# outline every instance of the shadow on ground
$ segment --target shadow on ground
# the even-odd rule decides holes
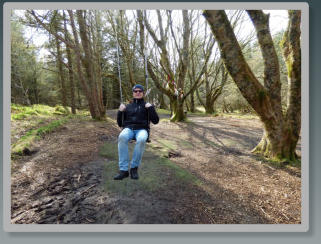
[[[209,183],[199,175],[194,175],[174,163],[168,158],[164,157],[164,149],[158,146],[157,149],[147,146],[139,172],[141,178],[137,181],[128,178],[121,181],[115,181],[112,179],[118,168],[116,151],[117,153],[116,143],[106,143],[102,149],[105,153],[104,156],[108,159],[108,163],[106,163],[104,172],[105,190],[110,193],[112,197],[118,199],[114,206],[117,210],[117,218],[109,220],[118,223],[124,223],[151,224],[156,223],[197,224],[201,223],[206,224],[214,223],[218,224],[257,223],[271,223],[263,215],[255,210],[250,208],[248,204],[238,201],[238,196],[232,192],[228,192],[219,185],[211,185],[217,193],[215,198],[202,189],[201,185]],[[132,143],[130,146],[132,152],[134,146]]]

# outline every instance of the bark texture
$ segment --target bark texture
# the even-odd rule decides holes
[[[230,23],[224,11],[216,10],[205,10],[204,14],[218,43],[225,66],[244,97],[258,114],[264,125],[264,132],[261,141],[252,151],[268,157],[281,160],[292,161],[298,159],[295,151],[296,145],[299,138],[301,119],[300,115],[301,105],[301,65],[300,32],[300,11],[289,11],[289,22],[287,30],[284,36],[282,45],[284,57],[287,63],[289,82],[289,98],[287,110],[283,113],[281,105],[281,90],[279,64],[269,29],[269,16],[258,10],[251,10],[247,11],[254,25],[264,61],[264,85],[260,84],[245,60]]]

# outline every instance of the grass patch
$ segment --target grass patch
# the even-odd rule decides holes
[[[107,158],[111,160],[117,160],[118,156],[118,149],[117,142],[106,142],[99,150],[99,155]]]
[[[69,117],[63,118],[64,119],[54,121],[45,126],[41,127],[35,131],[38,136],[43,136],[54,131],[56,129],[67,122],[71,117],[72,116],[67,116]]]
[[[187,115],[194,115],[203,116],[207,116],[207,114],[203,112],[198,111],[196,110],[195,112],[187,111]]]
[[[141,166],[138,171],[139,175],[139,180],[131,180],[129,177],[120,181],[113,180],[113,177],[117,174],[119,169],[117,161],[109,161],[105,166],[104,177],[106,180],[104,187],[107,191],[120,194],[121,195],[129,195],[138,191],[146,191],[151,193],[155,191],[162,186],[162,182],[158,175],[156,171],[160,170],[159,166],[146,163],[142,162]]]
[[[177,148],[177,146],[175,142],[169,140],[163,139],[158,139],[157,141],[160,145],[164,147],[172,150],[176,150]]]
[[[162,118],[161,117],[160,122],[168,122],[169,123],[170,122],[170,118]]]
[[[256,159],[256,160],[268,165],[274,168],[281,169],[287,169],[291,170],[291,168],[301,169],[301,160],[290,161],[285,159],[283,160],[278,159],[274,159],[268,158],[256,153],[253,154],[253,155]]]
[[[70,107],[66,109],[58,104],[56,107],[52,107],[47,105],[38,104],[35,104],[31,106],[26,106],[15,104],[11,104],[11,119],[12,121],[17,120],[21,120],[29,118],[33,116],[42,117],[48,117],[56,115],[65,115],[69,114]]]
[[[169,115],[171,114],[170,110],[161,109],[157,109],[157,112],[158,114]]]
[[[112,178],[117,174],[119,170],[118,163],[118,153],[117,142],[107,142],[100,148],[99,153],[100,155],[105,157],[109,160],[105,167],[104,176],[107,179],[104,187],[108,191],[116,193],[123,195],[128,195],[134,192],[141,191],[153,192],[162,186],[162,181],[160,177],[159,179],[159,174],[162,170],[159,164],[155,163],[159,157],[153,154],[149,151],[145,150],[142,162],[139,168],[139,180],[132,180],[128,178],[121,181],[116,181]],[[132,154],[135,144],[136,143],[129,143],[129,150],[130,158],[132,158]]]
[[[27,133],[27,134],[20,138],[20,140],[11,147],[11,154],[22,155],[25,148],[30,148],[35,140],[39,139],[40,137],[36,135],[36,131],[34,130],[32,130]]]
[[[196,177],[186,170],[174,163],[170,160],[166,158],[161,158],[159,162],[160,164],[169,168],[172,170],[177,178],[178,179],[184,182],[187,182],[199,185],[201,184],[201,181]]]
[[[185,148],[190,149],[194,148],[193,144],[188,141],[184,140],[181,140],[179,143],[179,145]]]
[[[104,187],[107,191],[127,196],[137,192],[143,192],[154,193],[160,190],[166,190],[169,184],[173,185],[177,185],[189,183],[196,184],[200,184],[201,181],[184,169],[175,164],[170,160],[159,155],[159,151],[157,146],[146,146],[142,161],[138,171],[139,173],[139,180],[131,180],[130,177],[119,181],[112,180],[113,178],[118,172],[118,158],[117,143],[107,142],[100,149],[100,155],[107,157],[109,159],[105,166],[104,177],[106,180]],[[130,142],[129,147],[130,157],[131,155],[135,144]]]
[[[216,148],[220,148],[223,146],[212,141],[206,139],[206,141],[203,141],[207,144],[209,144],[213,147]]]
[[[235,112],[233,113],[219,113],[218,115],[222,117],[236,118],[239,119],[239,118],[242,119],[259,119],[259,118],[256,114],[244,113],[239,112]]]
[[[23,136],[14,144],[11,147],[11,153],[14,154],[22,155],[24,149],[27,148],[31,147],[34,141],[40,138],[49,133],[51,133],[62,125],[66,123],[69,119],[73,117],[74,116],[68,116],[64,118],[59,120],[57,120],[52,122],[47,125],[41,127],[37,129],[34,129],[29,131]]]

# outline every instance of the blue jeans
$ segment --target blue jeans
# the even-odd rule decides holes
[[[118,145],[119,165],[119,169],[123,171],[128,171],[129,158],[128,143],[131,139],[136,139],[136,144],[133,153],[133,155],[131,163],[131,168],[134,168],[139,166],[141,162],[142,157],[145,147],[146,141],[148,137],[147,129],[146,131],[145,129],[133,130],[128,128],[124,128],[119,135],[118,140]]]

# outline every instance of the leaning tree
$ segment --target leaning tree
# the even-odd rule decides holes
[[[297,159],[296,146],[299,139],[301,126],[301,63],[300,32],[301,11],[293,10],[288,10],[289,20],[288,25],[281,43],[283,54],[287,65],[288,77],[288,99],[286,108],[283,112],[281,104],[281,88],[279,64],[269,27],[269,15],[260,10],[248,10],[247,12],[254,25],[262,54],[264,63],[264,84],[260,83],[245,60],[238,42],[225,12],[221,10],[205,10],[203,14],[208,22],[219,46],[222,58],[227,69],[242,94],[259,116],[264,126],[264,132],[261,141],[252,151],[271,158],[282,160],[293,161]]]

